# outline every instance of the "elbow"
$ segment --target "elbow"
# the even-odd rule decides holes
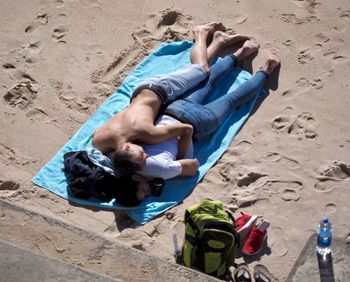
[[[197,159],[193,159],[188,162],[184,163],[182,166],[182,176],[192,177],[192,176],[196,175],[199,168],[199,163]]]

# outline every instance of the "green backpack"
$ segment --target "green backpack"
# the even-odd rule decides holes
[[[184,221],[185,223],[185,238],[183,246],[180,252],[176,257],[176,262],[183,265],[203,272],[216,277],[223,277],[228,271],[230,266],[234,264],[236,250],[239,245],[240,240],[240,236],[234,229],[235,222],[233,217],[223,209],[223,204],[219,201],[206,200],[186,209]]]

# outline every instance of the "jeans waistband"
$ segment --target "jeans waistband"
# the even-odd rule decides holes
[[[190,124],[187,119],[183,118],[185,117],[180,116],[180,114],[170,109],[166,109],[163,113],[174,118],[178,120],[183,123],[188,124]]]
[[[152,84],[153,83],[148,83],[150,84],[143,84],[136,88],[132,96],[132,98],[133,98],[141,92],[142,90],[147,89],[152,91],[156,93],[161,99],[163,104],[167,103],[168,97],[167,99],[167,95],[163,88],[161,86]]]

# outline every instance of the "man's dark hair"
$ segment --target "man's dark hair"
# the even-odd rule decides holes
[[[118,186],[116,193],[116,202],[124,206],[130,207],[134,207],[140,204],[141,202],[136,196],[139,186],[139,182],[132,179],[131,176],[121,176],[119,180]]]
[[[122,149],[117,149],[113,152],[112,157],[113,166],[120,175],[130,175],[136,173],[142,169],[142,166],[138,163],[136,162],[133,154],[129,152]]]

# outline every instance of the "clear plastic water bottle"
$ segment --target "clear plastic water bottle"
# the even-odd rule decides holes
[[[332,226],[329,220],[326,217],[320,222],[319,227],[317,243],[317,247],[316,248],[317,254],[321,256],[323,260],[325,260],[330,257],[331,252],[331,248],[330,248],[332,240]]]

